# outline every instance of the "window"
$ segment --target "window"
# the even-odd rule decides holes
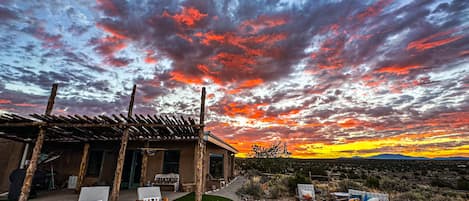
[[[99,177],[101,170],[104,153],[103,151],[90,151],[89,156],[88,163],[87,174],[85,175],[92,177]]]
[[[224,177],[223,168],[224,170],[223,155],[221,154],[210,154],[210,168],[209,172],[212,177],[216,179],[222,178]]]
[[[168,150],[164,152],[163,172],[163,174],[174,173],[179,173],[179,165],[180,151],[178,150]]]

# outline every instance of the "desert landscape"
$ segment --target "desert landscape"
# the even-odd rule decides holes
[[[390,195],[390,200],[434,201],[455,200],[461,201],[469,199],[469,169],[467,168],[469,161],[465,160],[407,160],[365,159],[302,159],[280,158],[237,158],[237,169],[249,179],[238,193],[242,195],[248,200],[293,200],[297,183],[313,183],[316,189],[316,200],[332,200],[331,192],[347,192],[347,189],[354,189],[386,193]]]

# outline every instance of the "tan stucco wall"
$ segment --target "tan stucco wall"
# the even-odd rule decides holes
[[[196,145],[194,141],[181,141],[179,142],[173,142],[169,143],[159,142],[154,142],[150,143],[150,147],[156,148],[160,148],[170,150],[180,150],[180,155],[179,166],[180,182],[181,184],[188,183],[195,183],[194,176],[195,173],[194,168],[194,155],[195,145]],[[145,178],[145,181],[152,181],[156,174],[161,174],[163,170],[162,168],[164,159],[164,151],[157,151],[153,156],[149,156],[148,161],[147,178]]]
[[[54,168],[57,174],[55,178],[57,184],[62,185],[67,181],[69,176],[77,176],[78,174],[82,156],[84,144],[82,143],[45,143],[42,152],[49,152],[53,151],[62,153],[61,157],[53,162]],[[98,143],[90,143],[89,151],[97,150],[101,150],[106,152],[104,158],[103,169],[102,173],[101,178],[93,177],[85,177],[84,186],[94,185],[98,182],[103,182],[107,185],[112,185],[117,158],[117,154],[116,143],[108,142],[102,142]]]
[[[230,159],[232,158],[231,154],[232,153],[227,150],[208,142],[207,145],[207,155],[206,153],[204,160],[205,158],[204,164],[205,162],[204,174],[207,175],[206,180],[206,184],[205,186],[206,190],[212,190],[214,184],[215,188],[219,188],[220,186],[220,180],[215,179],[211,180],[209,176],[208,176],[210,164],[210,154],[219,154],[223,155],[224,165],[224,181],[227,182],[233,177]]]
[[[70,175],[78,175],[79,168],[82,156],[83,147],[84,143],[59,143],[45,142],[42,152],[49,152],[53,151],[62,153],[61,157],[52,163],[57,174],[55,178],[58,185],[64,184]],[[195,184],[195,176],[196,161],[197,140],[190,141],[151,142],[149,147],[180,151],[180,162],[179,166],[180,180],[180,184]],[[90,143],[90,150],[105,150],[105,156],[101,178],[96,178],[86,177],[83,185],[93,185],[99,180],[108,185],[112,185],[117,159],[118,150],[120,145],[120,141],[110,141],[106,142]],[[0,139],[0,151],[5,150],[12,150],[10,154],[4,154],[0,155],[0,167],[8,167],[4,170],[0,170],[0,175],[1,181],[0,190],[4,191],[8,189],[8,175],[13,169],[17,168],[20,161],[24,144]],[[207,153],[205,157],[205,174],[208,174],[209,160],[209,153],[223,154],[224,158],[224,178],[226,182],[232,175],[230,157],[230,152],[207,141]],[[164,151],[156,151],[156,153],[148,158],[148,165],[146,181],[153,181],[155,174],[162,173],[163,159],[164,155]],[[144,147],[144,142],[129,142],[127,150],[135,150]],[[213,182],[209,181],[207,176],[207,188],[208,190],[214,182],[218,188],[219,181]],[[41,168],[50,168],[48,166]]]
[[[16,142],[9,140],[4,139],[0,139],[0,154],[0,168],[0,193],[8,191],[9,183],[9,176],[12,171],[19,167],[24,147],[24,143]]]

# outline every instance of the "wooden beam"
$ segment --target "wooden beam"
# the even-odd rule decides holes
[[[27,201],[28,199],[31,188],[33,177],[35,173],[37,166],[37,161],[41,152],[42,147],[45,137],[46,132],[46,128],[42,127],[41,126],[35,143],[35,144],[29,165],[27,169],[20,196],[19,201]],[[58,86],[58,84],[53,84],[51,92],[46,109],[45,113],[46,115],[50,115],[52,111],[57,90]]]
[[[30,126],[33,127],[37,126],[50,127],[55,127],[53,126],[65,128],[71,127],[82,128],[96,128],[119,127],[141,126],[156,127],[166,127],[170,128],[183,127],[190,127],[199,128],[204,125],[195,124],[187,125],[170,125],[158,123],[111,123],[107,124],[99,123],[56,123],[50,122],[52,123],[42,122],[26,122],[12,123],[7,122],[5,123],[0,123],[0,127],[26,127]]]
[[[89,143],[85,143],[83,149],[82,157],[81,160],[80,167],[77,180],[76,187],[76,192],[79,193],[83,184],[87,168],[89,155],[89,149],[90,145]]]
[[[125,158],[125,154],[128,141],[129,137],[129,127],[126,127],[124,131],[121,140],[121,144],[118,157],[115,173],[112,191],[110,199],[112,201],[117,201],[119,200],[119,196],[121,180],[123,167]],[[134,100],[136,89],[136,85],[134,85],[129,106],[128,113],[128,117],[129,119],[132,115]]]
[[[204,137],[204,128],[205,106],[205,98],[206,94],[205,87],[202,88],[201,99],[200,123],[201,127],[199,128],[198,139],[198,149],[197,153],[196,170],[196,192],[195,201],[202,201],[202,196],[205,190],[204,185],[205,176],[204,171],[204,158],[205,154],[206,144]]]
[[[146,149],[142,149],[142,155],[141,170],[140,185],[141,187],[145,186],[145,183],[147,175],[148,159],[148,151],[149,143],[150,142],[146,141],[144,146],[145,148]]]

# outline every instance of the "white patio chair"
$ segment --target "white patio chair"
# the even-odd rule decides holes
[[[78,201],[108,201],[110,187],[108,186],[97,186],[95,187],[82,187],[80,192]]]
[[[137,189],[138,199],[138,200],[149,201],[161,201],[162,199],[161,193],[160,191],[160,187],[140,187]]]
[[[350,195],[350,196],[357,195],[361,196],[362,199],[366,198],[365,197],[369,199],[373,198],[377,198],[380,201],[389,201],[389,196],[388,194],[378,193],[368,192],[356,190],[350,189],[348,191]]]
[[[315,200],[315,195],[314,186],[311,184],[297,184],[298,192],[298,198],[300,201],[311,200]]]
[[[368,198],[376,198],[380,201],[389,201],[389,196],[388,194],[378,193],[366,192],[367,199]]]

